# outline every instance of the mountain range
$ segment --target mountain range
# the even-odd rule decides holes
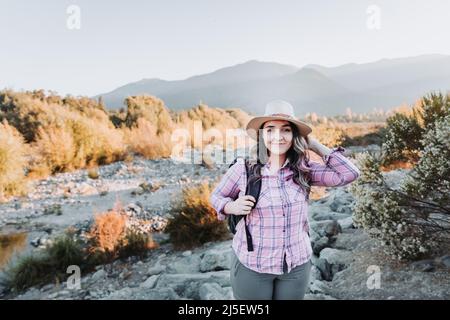
[[[101,97],[108,109],[117,109],[124,106],[124,99],[131,95],[148,94],[160,97],[171,110],[189,109],[201,102],[211,107],[230,108],[239,108],[251,114],[260,114],[264,112],[264,106],[269,100],[282,99],[293,103],[297,117],[310,112],[330,116],[344,113],[348,107],[354,112],[361,113],[369,112],[376,108],[389,109],[405,103],[410,104],[428,92],[435,91],[448,92],[450,88],[450,55],[431,54],[413,57],[384,59],[373,62],[359,64],[353,63],[332,67],[310,64],[300,67],[278,63],[252,60],[239,64],[219,69],[210,73],[192,76],[183,80],[170,81],[156,78],[145,79],[124,85],[109,92],[97,95],[93,98]]]

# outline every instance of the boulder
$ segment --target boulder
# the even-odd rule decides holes
[[[445,255],[443,256],[438,258],[436,262],[439,264],[441,264],[443,267],[450,268],[450,255]]]
[[[154,288],[159,277],[159,275],[153,275],[146,279],[142,284],[141,282],[140,287],[142,288],[150,289]]]
[[[323,220],[319,221],[312,221],[308,224],[310,224],[310,228],[319,235],[319,238],[323,236],[325,236],[325,228],[327,225],[328,224],[332,222],[332,220]]]
[[[329,286],[326,282],[318,280],[314,280],[310,285],[309,288],[309,292],[315,294],[328,294],[329,290]]]
[[[225,270],[221,271],[204,273],[182,274],[162,274],[159,278],[155,289],[162,288],[172,287],[178,295],[192,299],[199,299],[200,297],[199,289],[202,284],[207,283],[217,283],[219,286],[224,287],[230,286],[230,276],[229,271]]]
[[[320,251],[325,248],[329,245],[329,239],[326,237],[322,237],[316,241],[312,242],[312,247],[314,254],[319,255]]]
[[[352,216],[351,216],[344,218],[337,221],[343,230],[344,229],[349,229],[354,227],[353,223],[353,219]]]
[[[231,248],[224,250],[210,250],[204,253],[200,263],[200,271],[203,272],[215,271],[226,270],[230,270],[230,262]]]
[[[419,260],[421,261],[416,261],[411,263],[410,266],[413,270],[423,272],[429,272],[434,270],[435,269],[435,265],[433,260]]]
[[[310,273],[310,282],[314,281],[315,280],[322,280],[321,272],[320,271],[317,267],[318,266],[312,265]]]
[[[94,273],[91,278],[91,280],[95,282],[96,281],[98,281],[106,278],[107,276],[107,274],[104,269],[100,269]]]
[[[342,229],[338,222],[335,220],[333,220],[325,225],[324,230],[324,232],[325,236],[330,237],[336,236],[338,234],[342,232]]]
[[[176,273],[183,274],[192,273],[196,273],[200,272],[200,264],[201,260],[199,256],[200,255],[193,255],[195,254],[188,256],[180,258],[175,260],[171,263],[168,264],[167,268],[167,272],[170,273]]]
[[[322,271],[322,275],[325,280],[332,280],[333,275],[347,267],[351,263],[352,259],[352,252],[345,250],[339,250],[332,248],[325,248],[320,252],[320,256],[321,264],[317,267]],[[325,274],[328,278],[328,279],[323,275]]]
[[[166,267],[160,264],[160,261],[156,261],[158,262],[153,266],[148,269],[147,274],[149,276],[156,275],[162,273],[166,268]]]
[[[312,259],[312,264],[319,270],[320,274],[320,278],[327,281],[331,281],[332,279],[331,268],[329,264],[327,263],[325,259],[322,259],[315,256],[313,256]]]
[[[199,291],[199,296],[201,300],[227,300],[231,298],[229,295],[230,291],[226,289],[221,287],[219,284],[215,283],[205,283],[200,286]],[[232,288],[230,287],[225,287],[228,288]]]

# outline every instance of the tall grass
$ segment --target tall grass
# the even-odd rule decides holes
[[[7,277],[5,283],[7,287],[16,291],[22,291],[32,286],[39,285],[55,281],[59,283],[63,281],[67,278],[67,268],[71,265],[76,265],[84,270],[86,266],[83,261],[83,248],[70,234],[66,234],[56,239],[51,246],[49,246],[42,252],[36,253],[22,257],[15,265],[6,270]]]

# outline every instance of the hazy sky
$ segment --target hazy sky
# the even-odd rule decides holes
[[[401,57],[432,53],[450,54],[449,32],[450,28],[450,1],[446,0],[377,0],[314,1],[212,0],[149,0],[145,1],[67,0],[0,0],[0,88],[8,87],[16,90],[42,88],[56,91],[61,94],[92,95],[109,91],[121,85],[144,78],[181,79],[250,60],[271,61],[301,66],[311,63],[333,66],[351,62],[361,63],[387,58]],[[80,7],[80,29],[69,29],[66,23],[76,16],[66,11],[71,4]],[[374,14],[366,11],[371,4],[380,9],[380,29],[367,28],[367,20],[373,21]]]

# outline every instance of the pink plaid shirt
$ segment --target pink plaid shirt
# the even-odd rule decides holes
[[[256,205],[247,216],[248,227],[253,240],[254,251],[248,253],[244,223],[244,219],[239,220],[233,240],[232,247],[241,262],[248,268],[261,273],[283,274],[283,264],[285,255],[289,273],[294,267],[308,262],[312,255],[312,249],[309,237],[308,206],[305,191],[292,180],[293,171],[286,166],[288,159],[276,174],[269,173],[270,163],[265,164],[261,170],[262,180],[260,195]],[[346,150],[342,147],[332,148],[331,154],[322,157],[324,164],[312,161],[302,163],[301,166],[310,170],[311,186],[325,186],[330,187],[343,186],[357,179],[360,173],[358,168],[347,158],[342,153]],[[210,196],[210,201],[217,213],[219,220],[226,220],[226,215],[223,210],[226,204],[245,194],[246,184],[246,176],[244,160],[240,157],[237,162],[228,169]]]

